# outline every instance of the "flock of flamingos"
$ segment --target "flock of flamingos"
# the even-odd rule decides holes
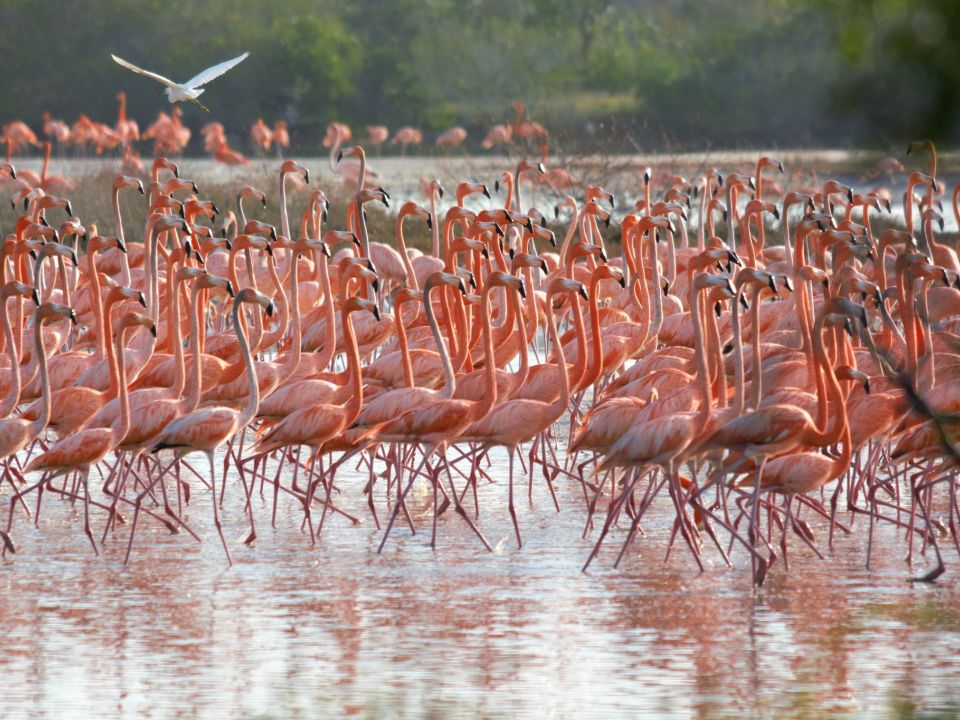
[[[182,110],[175,106],[169,114],[161,110],[155,120],[141,132],[138,123],[127,115],[126,93],[120,92],[117,96],[119,107],[114,126],[94,120],[83,114],[72,124],[43,113],[43,134],[47,140],[41,142],[32,128],[22,121],[14,121],[3,126],[0,138],[6,149],[6,161],[10,162],[13,155],[30,147],[45,148],[44,170],[40,175],[45,177],[54,145],[72,148],[81,153],[92,150],[99,156],[118,150],[123,152],[122,170],[129,175],[144,175],[145,169],[139,153],[135,149],[136,142],[151,142],[154,155],[178,156],[187,148],[193,133],[182,121]],[[527,119],[525,103],[517,101],[513,104],[514,114],[512,122],[495,125],[489,129],[480,145],[485,150],[508,145],[515,140],[540,142],[541,153],[547,154],[549,131],[540,123]],[[250,160],[241,152],[230,146],[224,124],[212,120],[200,128],[205,150],[214,161],[227,165],[251,165]],[[249,139],[255,151],[262,156],[274,149],[279,157],[291,144],[287,121],[280,119],[271,127],[261,117],[249,129]],[[379,152],[382,145],[389,140],[391,145],[399,145],[404,155],[410,145],[419,145],[424,141],[421,129],[407,126],[398,129],[393,133],[384,125],[371,125],[366,128],[367,141]],[[434,138],[438,148],[454,149],[461,146],[467,138],[467,130],[455,125]],[[330,124],[323,147],[350,142],[353,137],[351,127],[337,122]]]
[[[225,492],[244,492],[250,544],[257,536],[254,493],[265,494],[274,523],[280,497],[303,512],[303,535],[315,544],[329,516],[360,522],[337,503],[343,493],[363,493],[384,545],[397,524],[414,532],[422,520],[409,503],[410,489],[421,483],[432,495],[431,545],[440,515],[450,511],[490,550],[480,519],[478,484],[494,482],[503,487],[503,504],[485,512],[510,512],[518,546],[523,544],[515,497],[542,481],[556,503],[555,482],[574,483],[583,499],[584,534],[595,542],[586,565],[616,536],[619,562],[644,528],[651,506],[667,512],[666,553],[683,546],[700,568],[709,553],[730,564],[734,548],[748,556],[758,585],[776,560],[788,567],[791,540],[817,554],[838,535],[892,526],[911,559],[930,550],[937,565],[917,580],[933,581],[945,570],[941,544],[959,545],[954,412],[960,411],[960,261],[945,239],[935,149],[924,142],[930,168],[907,175],[901,223],[884,193],[860,194],[832,179],[814,188],[774,188],[782,163],[762,156],[751,174],[710,170],[695,180],[640,172],[629,208],[600,186],[583,186],[546,211],[522,203],[521,179],[546,173],[541,164],[524,160],[488,185],[461,181],[446,198],[438,181],[428,182],[424,202],[405,201],[396,209],[394,237],[369,237],[365,205],[391,202],[387,190],[369,185],[363,148],[343,146],[344,132],[332,125],[333,168],[356,156],[347,217],[328,217],[329,201],[297,161],[282,161],[277,180],[280,227],[246,216],[268,205],[267,194],[247,185],[236,193],[236,209],[222,212],[164,156],[152,161],[148,182],[123,174],[113,180],[113,234],[100,234],[74,216],[63,186],[22,183],[13,200],[24,211],[0,245],[0,296],[3,300],[0,436],[3,553],[14,553],[17,522],[39,522],[44,495],[58,495],[76,504],[93,551],[115,533],[124,533],[129,559],[139,522],[157,523],[200,540],[183,515],[198,486],[209,490],[215,527],[230,559],[219,516]],[[148,209],[144,228],[123,228],[119,201],[144,194]],[[422,254],[404,245],[407,222],[429,225],[433,252]],[[307,208],[291,225],[285,195],[291,182],[310,193]],[[490,451],[500,446],[510,455],[508,477],[492,477]],[[622,215],[617,252],[602,231],[615,207]],[[366,463],[366,483],[349,488],[338,470]],[[778,219],[783,237],[771,242],[769,218]],[[3,162],[0,173],[15,179],[15,166]],[[206,454],[207,464],[188,464],[194,453]]]

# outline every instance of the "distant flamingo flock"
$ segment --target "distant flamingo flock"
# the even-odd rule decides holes
[[[448,195],[437,180],[424,181],[424,199],[399,202],[393,237],[370,237],[367,204],[398,205],[367,176],[365,153],[344,125],[332,124],[327,135],[331,167],[354,186],[345,219],[329,217],[329,201],[300,163],[280,160],[275,197],[247,185],[236,192],[236,208],[222,211],[160,154],[143,180],[124,173],[113,180],[114,229],[104,232],[72,215],[70,181],[43,175],[19,186],[13,200],[25,210],[0,244],[2,448],[3,553],[15,553],[18,522],[40,523],[43,496],[57,495],[77,505],[93,552],[119,534],[131,558],[138,529],[148,522],[201,539],[183,516],[198,487],[209,491],[215,525],[229,563],[231,550],[219,520],[225,493],[243,492],[248,545],[258,537],[257,492],[275,524],[280,501],[301,511],[303,536],[315,544],[330,518],[360,523],[338,500],[362,492],[384,548],[394,532],[422,530],[408,499],[418,483],[432,494],[429,533],[436,544],[438,519],[449,511],[489,550],[477,488],[491,482],[503,488],[502,503],[483,512],[509,512],[518,546],[523,543],[517,498],[541,482],[559,511],[556,483],[572,483],[582,497],[585,536],[593,543],[585,568],[616,538],[616,564],[639,539],[647,546],[663,535],[666,555],[683,546],[701,570],[708,554],[731,565],[734,549],[750,560],[754,582],[761,583],[775,562],[789,568],[791,541],[818,555],[841,534],[866,533],[868,565],[876,528],[887,526],[904,540],[908,560],[930,555],[933,567],[916,579],[932,581],[945,570],[945,543],[960,551],[956,432],[960,397],[960,260],[943,233],[942,195],[932,143],[911,145],[925,168],[906,175],[902,218],[893,218],[888,193],[860,193],[837,181],[774,188],[782,163],[762,156],[750,173],[710,171],[693,180],[641,168],[629,207],[599,185],[578,186],[547,211],[521,201],[521,180],[550,175],[543,163],[523,160],[488,183],[461,181]],[[263,152],[288,143],[285,126],[257,122],[250,137]],[[146,195],[146,226],[124,229],[119,205]],[[403,229],[413,221],[430,226],[431,253],[406,248]],[[305,187],[310,199],[301,217],[289,218],[287,186]],[[490,451],[499,447],[510,457],[506,478],[491,470]],[[270,202],[280,206],[279,228],[252,217]],[[601,230],[618,211],[618,248]],[[356,487],[340,471],[343,466],[367,468]],[[207,133],[211,153],[229,150],[214,128]],[[667,514],[666,531],[652,531],[653,507]],[[397,130],[391,142],[418,142],[418,130]],[[391,138],[385,127],[370,127],[375,144]],[[8,161],[0,171],[11,183],[19,174]],[[518,121],[536,143],[547,135]],[[957,217],[960,183],[949,198]]]
[[[145,171],[136,144],[151,141],[153,155],[179,156],[185,151],[194,133],[183,122],[183,110],[175,106],[169,114],[161,110],[155,120],[141,132],[138,123],[127,115],[126,93],[117,94],[118,105],[117,118],[113,125],[95,121],[84,114],[71,124],[43,113],[42,140],[25,122],[18,120],[5,124],[0,131],[0,141],[5,147],[7,163],[15,156],[32,148],[45,150],[45,170],[54,147],[69,148],[80,154],[92,151],[99,157],[115,151],[123,156],[122,170],[127,174],[143,175]],[[517,143],[538,143],[545,156],[549,134],[543,124],[528,120],[526,106],[521,100],[512,104],[514,115],[511,123],[493,125],[480,145],[484,149],[511,147]],[[205,151],[216,162],[227,165],[249,165],[250,161],[242,152],[230,146],[225,126],[220,121],[210,121],[200,128]],[[279,156],[290,146],[290,134],[287,122],[280,118],[271,126],[261,117],[249,129],[249,141],[255,152],[264,157],[272,150]],[[371,125],[366,127],[366,141],[380,154],[381,146],[389,140],[389,145],[400,146],[402,155],[406,155],[409,146],[422,144],[425,136],[419,128],[405,126],[392,132],[385,125]],[[439,133],[434,141],[438,148],[450,150],[461,146],[469,135],[463,127],[455,126]],[[338,136],[341,143],[349,143],[353,137],[351,129],[343,123],[335,122],[330,125],[325,143],[328,148]]]

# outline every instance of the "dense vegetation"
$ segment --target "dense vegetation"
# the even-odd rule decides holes
[[[524,97],[533,117],[585,149],[613,138],[622,147],[655,148],[779,145],[786,146],[899,145],[905,135],[955,139],[960,127],[960,51],[950,40],[960,25],[960,4],[952,0],[669,0],[283,0],[82,0],[73,3],[0,0],[1,119],[22,118],[35,125],[44,109],[69,120],[84,112],[103,122],[115,117],[117,90],[128,92],[131,114],[143,124],[167,106],[158,87],[115,66],[108,58],[112,52],[181,80],[212,63],[250,49],[252,58],[210,87],[204,100],[235,135],[243,132],[259,116],[288,119],[296,143],[315,143],[327,122],[414,124],[431,133],[459,123],[468,129],[475,148],[489,124],[511,119],[510,101]],[[187,107],[186,121],[194,127],[207,120],[196,108]]]

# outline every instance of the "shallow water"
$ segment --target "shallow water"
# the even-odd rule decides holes
[[[611,569],[624,531],[615,534],[587,575],[580,571],[596,532],[581,540],[584,513],[581,489],[570,480],[558,480],[559,514],[538,477],[531,506],[521,485],[518,511],[526,546],[518,551],[505,501],[506,483],[480,484],[480,526],[496,550],[489,554],[453,511],[440,518],[437,550],[430,549],[430,496],[424,489],[415,495],[417,535],[399,523],[381,556],[376,551],[380,538],[362,498],[366,472],[340,474],[338,504],[365,519],[360,527],[333,516],[315,548],[300,530],[301,512],[282,496],[276,530],[269,527],[271,493],[254,497],[259,538],[251,549],[239,544],[247,529],[239,480],[229,479],[223,526],[236,564],[228,569],[212,523],[209,493],[198,488],[184,518],[205,540],[170,534],[155,522],[142,522],[130,566],[122,566],[128,528],[121,526],[97,558],[82,534],[79,512],[64,501],[47,500],[38,532],[20,516],[13,529],[19,552],[0,564],[2,631],[0,717],[381,717],[812,716],[954,716],[960,709],[960,592],[952,570],[934,586],[907,583],[929,559],[907,568],[903,541],[892,531],[880,532],[871,571],[864,569],[864,524],[826,553],[825,527],[809,518],[827,558],[822,562],[793,542],[790,573],[777,562],[762,589],[752,591],[748,559],[735,551],[732,570],[708,547],[708,570],[701,575],[681,543],[663,563],[670,509],[661,501],[620,569]],[[505,456],[498,455],[490,474],[505,479]],[[386,511],[379,489],[381,521]]]

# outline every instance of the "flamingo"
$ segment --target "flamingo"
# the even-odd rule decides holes
[[[455,126],[440,134],[436,139],[435,144],[438,146],[448,148],[455,148],[461,145],[467,137],[467,131],[463,128],[459,126]]]
[[[247,338],[239,319],[240,309],[245,302],[262,307],[270,317],[273,313],[273,303],[268,297],[251,288],[244,288],[235,295],[232,313],[233,325],[236,332],[246,370],[249,393],[247,404],[242,411],[223,406],[211,406],[195,410],[170,423],[155,439],[150,449],[154,454],[166,449],[173,449],[177,460],[192,452],[199,451],[206,454],[209,462],[214,521],[229,564],[232,560],[220,524],[216,494],[216,474],[214,466],[214,452],[249,423],[256,416],[259,403],[259,388]],[[246,543],[252,542],[255,537],[255,531],[251,525],[251,533],[247,538]]]
[[[130,328],[145,327],[155,334],[155,325],[149,317],[136,313],[129,313],[122,318],[117,330],[115,362],[113,370],[118,376],[119,393],[122,407],[121,416],[123,420],[117,429],[91,429],[78,432],[61,439],[47,451],[35,457],[25,468],[26,473],[40,471],[44,472],[44,480],[32,487],[38,488],[38,506],[43,484],[58,475],[75,471],[79,472],[84,495],[84,530],[96,554],[98,554],[89,523],[89,507],[90,501],[88,479],[91,468],[102,460],[119,444],[129,427],[129,406],[127,402],[127,374],[123,349],[125,332]],[[49,408],[45,405],[44,418],[49,414]]]
[[[262,118],[258,118],[254,125],[250,128],[250,137],[254,145],[259,150],[265,153],[269,151],[270,147],[273,142],[273,133]]]

